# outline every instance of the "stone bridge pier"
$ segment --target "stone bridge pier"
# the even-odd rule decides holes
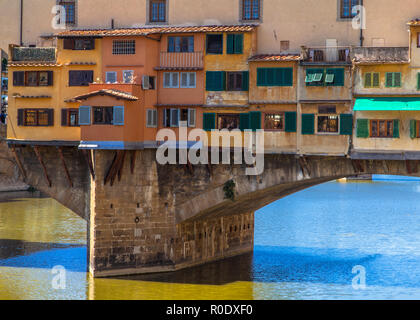
[[[246,176],[246,165],[199,165],[195,166],[181,165],[160,165],[156,162],[154,149],[126,151],[107,150],[83,151],[74,146],[51,146],[16,143],[7,145],[4,141],[0,141],[0,175],[17,176],[23,181],[49,195],[88,221],[89,270],[96,277],[167,271],[171,271],[237,255],[253,250],[254,228],[254,212],[264,206],[297,191],[332,180],[362,174],[386,174],[418,176],[419,161],[379,160],[352,160],[347,157],[306,156],[269,154],[265,155],[265,170],[260,176]],[[233,200],[229,198],[229,194],[235,195]]]

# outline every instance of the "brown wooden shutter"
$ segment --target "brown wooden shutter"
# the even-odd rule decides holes
[[[47,71],[48,75],[48,86],[52,86],[53,84],[53,71]]]
[[[17,120],[18,126],[23,126],[24,124],[24,109],[18,109],[18,116]]]
[[[13,73],[13,85],[16,86],[24,86],[24,80],[25,76],[24,75],[24,71],[16,71],[14,72]]]
[[[64,39],[63,40],[63,48],[65,49],[74,50],[74,47],[75,43],[74,39],[70,38],[66,38]]]
[[[61,125],[64,126],[68,126],[69,122],[68,115],[68,109],[62,109],[61,112]]]
[[[54,124],[54,109],[47,109],[48,111],[48,126],[53,126]]]

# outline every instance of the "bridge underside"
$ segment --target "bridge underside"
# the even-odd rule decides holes
[[[254,227],[254,212],[269,203],[303,189],[335,179],[362,174],[383,174],[419,176],[419,161],[375,160],[352,160],[346,157],[303,157],[295,155],[265,155],[265,171],[260,176],[246,176],[245,165],[200,165],[196,166],[180,165],[160,165],[155,161],[155,150],[81,152],[75,147],[69,147],[17,145],[9,149],[3,141],[0,146],[3,156],[0,160],[0,174],[17,175],[25,182],[49,195],[88,221],[90,271],[97,277],[152,272],[171,271],[243,253],[253,249]],[[233,180],[235,187],[230,187],[235,200],[226,199],[226,182]]]

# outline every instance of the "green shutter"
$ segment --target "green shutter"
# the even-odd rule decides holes
[[[343,68],[331,68],[326,70],[326,74],[332,74],[334,75],[334,79],[332,83],[327,83],[327,86],[344,86],[344,81],[345,69]]]
[[[393,86],[396,87],[401,87],[401,73],[397,72],[395,73],[393,73]]]
[[[234,34],[227,34],[227,49],[226,53],[229,54],[234,54],[235,36]]]
[[[221,71],[220,73],[221,77],[220,82],[221,80],[221,84],[219,81],[219,83],[221,90],[219,91],[226,91],[227,85],[226,77],[226,73],[225,71]]]
[[[307,68],[306,71],[306,76],[307,78],[311,76],[312,75],[312,81],[310,82],[306,82],[306,86],[322,86],[325,84],[323,83],[324,73],[324,69],[320,68]],[[323,76],[322,76],[320,81],[314,81],[313,79],[313,75],[315,75],[316,74],[322,74]]]
[[[257,68],[257,86],[266,86],[266,72],[264,68]]]
[[[295,112],[285,112],[285,132],[296,132],[297,130],[297,113]]]
[[[340,134],[343,135],[352,135],[353,129],[353,115],[351,114],[341,114],[340,117]]]
[[[379,87],[380,85],[380,73],[373,73],[372,80],[372,87]]]
[[[203,113],[203,130],[208,131],[212,131],[210,130],[215,129],[215,121],[216,117],[215,113]]]
[[[257,86],[293,86],[293,68],[257,68]]]
[[[213,91],[214,87],[214,72],[208,71],[206,73],[206,91]]]
[[[226,72],[222,71],[207,71],[206,74],[206,91],[222,91],[226,90]]]
[[[368,138],[369,136],[369,120],[367,119],[357,119],[357,130],[356,134],[358,138]]]
[[[267,86],[274,86],[275,84],[275,70],[272,68],[267,68],[266,71]]]
[[[394,120],[393,133],[393,138],[398,138],[400,137],[399,130],[399,125],[400,121],[398,120]]]
[[[417,90],[420,90],[420,73],[418,73],[417,76],[418,80],[417,78]]]
[[[372,73],[366,73],[365,76],[364,82],[364,86],[365,88],[369,88],[372,87]]]
[[[315,122],[315,115],[313,114],[302,114],[302,134],[305,135],[313,135],[315,132],[314,124]]]
[[[410,135],[411,139],[413,139],[417,138],[417,121],[415,120],[410,120]]]
[[[243,52],[243,46],[244,38],[243,34],[236,34],[234,38],[234,53],[237,54],[242,54]]]
[[[261,112],[259,111],[252,111],[249,113],[249,117],[250,129],[255,130],[261,129]]]
[[[250,118],[249,113],[242,113],[238,116],[240,116],[240,130],[243,131],[247,129],[250,129]]]
[[[393,85],[393,73],[386,73],[386,87],[392,87]]]
[[[283,81],[282,85],[285,86],[293,86],[293,68],[284,68],[283,73]]]
[[[242,87],[242,91],[249,91],[249,71],[243,71]]]

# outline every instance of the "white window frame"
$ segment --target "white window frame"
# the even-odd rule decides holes
[[[325,113],[327,114],[322,113],[318,113],[314,116],[316,116],[316,122],[315,124],[316,126],[315,130],[317,135],[321,135],[334,136],[340,135],[340,114],[337,113],[333,114]],[[337,127],[338,128],[337,132],[322,132],[318,131],[319,121],[319,117],[322,116],[330,116],[337,117],[338,124]]]
[[[134,82],[134,70],[123,70],[123,74],[122,72],[123,77],[122,80],[123,80],[122,82],[126,84],[129,84]],[[125,78],[125,74],[128,73],[129,71],[132,75],[132,78],[130,82],[126,82]]]
[[[156,128],[157,126],[157,119],[158,115],[157,114],[157,110],[155,109],[146,109],[146,127],[151,128]]]
[[[196,88],[196,72],[181,72],[180,74],[179,85],[180,83],[180,88]],[[182,78],[183,74],[187,75],[187,86],[183,86],[182,83]],[[190,85],[191,75],[194,74],[194,85],[192,86]]]
[[[106,77],[105,82],[108,83],[116,83],[118,82],[117,77],[117,72],[115,71],[107,71],[106,73]],[[115,76],[115,82],[109,82],[108,79],[108,74],[114,74]]]
[[[180,83],[180,79],[179,72],[164,72],[163,75],[163,88],[179,88]],[[165,78],[168,73],[170,81],[169,86],[166,86],[165,83]],[[173,82],[173,74],[177,74],[177,85],[174,85]]]

